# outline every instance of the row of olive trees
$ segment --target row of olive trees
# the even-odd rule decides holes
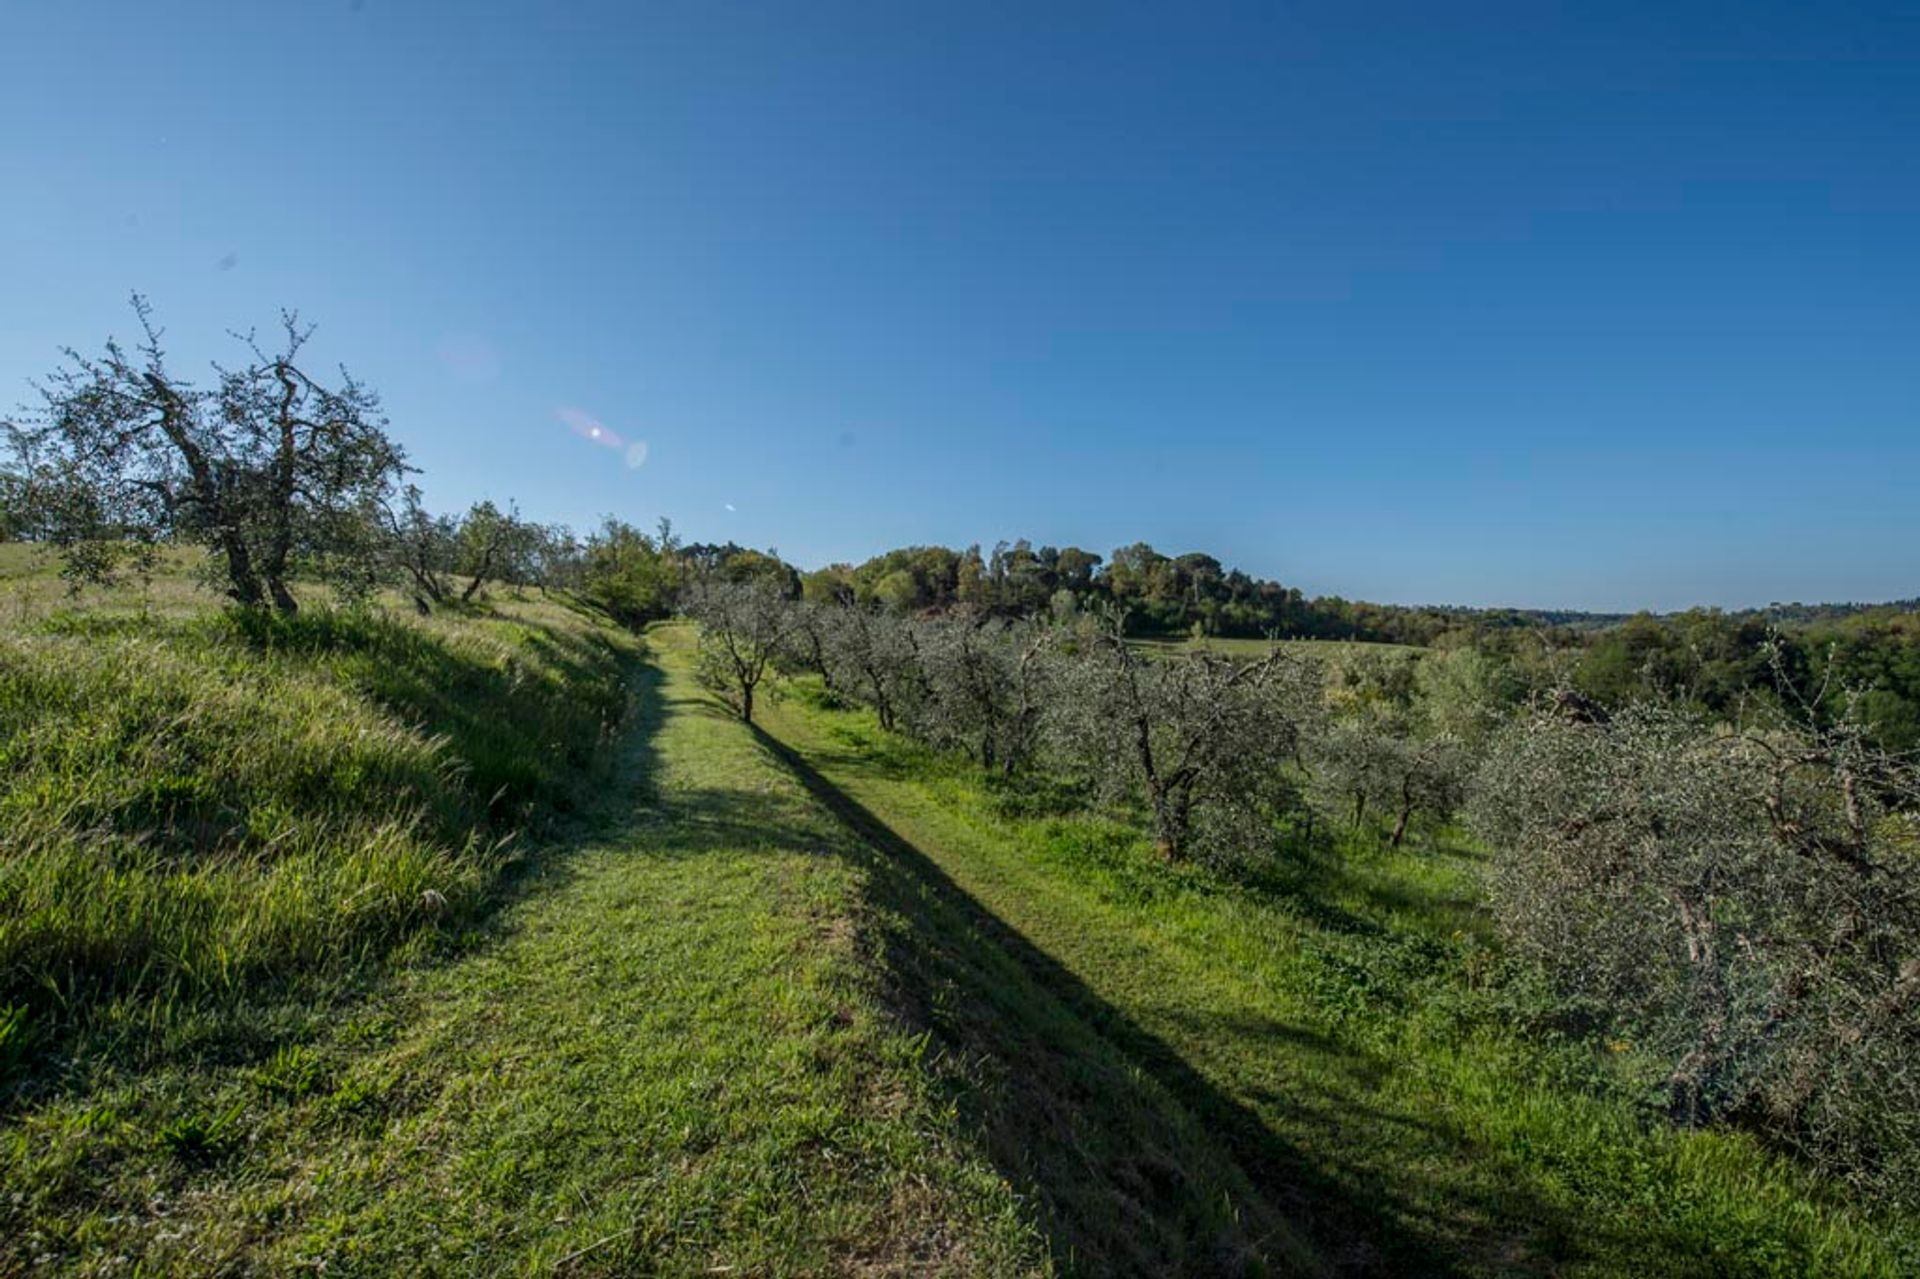
[[[1003,774],[1032,766],[1085,779],[1104,795],[1138,802],[1167,858],[1240,859],[1271,848],[1277,826],[1313,803],[1401,843],[1415,820],[1444,821],[1465,804],[1475,833],[1490,846],[1489,905],[1510,951],[1548,974],[1574,1021],[1595,1024],[1648,1068],[1678,1120],[1746,1122],[1834,1170],[1911,1203],[1920,1192],[1920,767],[1873,747],[1856,723],[1823,726],[1810,714],[1735,728],[1650,702],[1610,716],[1575,695],[1523,698],[1501,665],[1472,650],[1421,655],[1342,654],[1329,670],[1281,651],[1238,661],[1204,649],[1146,656],[1110,620],[1058,625],[957,614],[920,618],[830,601],[794,601],[777,582],[721,587],[729,611],[696,603],[711,645],[733,664],[714,670],[720,684],[750,690],[783,663],[818,672],[834,694],[871,705],[881,722]]]
[[[1075,777],[1109,799],[1139,799],[1166,858],[1232,857],[1271,841],[1280,815],[1301,805],[1301,764],[1322,716],[1322,677],[1317,664],[1277,649],[1256,660],[1237,660],[1208,650],[1149,658],[1124,639],[1118,618],[1080,620],[1073,625],[963,613],[917,618],[842,602],[792,599],[772,580],[735,583],[703,578],[688,589],[687,611],[702,624],[703,668],[744,718],[751,718],[757,690],[780,663],[817,672],[834,694],[871,705],[883,726],[968,755],[983,769],[1005,777],[1035,766]]]

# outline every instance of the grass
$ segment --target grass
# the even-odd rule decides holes
[[[427,624],[377,612],[342,613],[316,606],[289,620],[202,609],[196,614],[54,609],[0,633],[0,1005],[17,1021],[3,1091],[65,1087],[100,1065],[220,1048],[224,1039],[247,1040],[263,992],[286,986],[302,1001],[406,944],[430,941],[482,911],[525,823],[564,809],[606,754],[624,711],[635,644],[548,606],[529,604]]]
[[[1145,1094],[1163,1096],[1199,1127],[1210,1162],[1187,1163],[1194,1146],[1162,1147],[1167,1184],[1206,1189],[1243,1221],[1289,1220],[1296,1229],[1278,1236],[1296,1262],[1303,1249],[1333,1271],[1389,1274],[1909,1275],[1920,1269],[1920,1238],[1910,1224],[1878,1217],[1738,1133],[1671,1129],[1641,1107],[1628,1045],[1594,1045],[1554,1034],[1523,974],[1508,972],[1486,937],[1470,850],[1375,848],[1371,842],[1246,883],[1158,864],[1137,830],[1073,815],[1027,816],[967,767],[880,731],[866,712],[826,709],[803,691],[768,710],[764,728],[817,791],[1005,952],[1096,1042],[1040,1045],[992,1030],[1009,1019],[997,981],[948,984],[934,1020],[937,1037],[956,1044],[991,1042],[1001,1086],[980,1104],[997,1160],[1042,1201],[1062,1199],[1066,1218],[1049,1222],[1055,1240],[1075,1246],[1101,1228],[1072,1216],[1090,1178],[1069,1159],[1045,1161],[1029,1132],[1055,1106],[1059,1054],[1119,1061]],[[1174,1256],[1182,1230],[1206,1236],[1217,1224],[1173,1213],[1152,1214]],[[1253,1253],[1267,1252],[1271,1237],[1245,1231]],[[1098,1263],[1088,1273],[1149,1267]]]
[[[869,851],[805,793],[771,753],[692,685],[689,655],[669,631],[659,667],[632,673],[636,708],[570,819],[527,846],[520,873],[461,925],[435,924],[440,944],[402,946],[358,967],[355,988],[250,986],[253,1035],[213,1052],[182,1037],[83,1067],[98,1040],[74,1048],[62,1083],[18,1095],[0,1122],[0,1274],[40,1267],[72,1274],[341,1273],[351,1274],[1040,1273],[1050,1261],[1024,1203],[975,1145],[953,1100],[952,1068],[929,1060],[929,1039],[903,1022],[870,948]],[[304,634],[214,638],[192,629],[169,638],[192,663],[243,642],[232,661],[309,664],[339,650]],[[390,677],[403,689],[461,692],[451,671]],[[453,728],[480,734],[482,706]],[[326,678],[373,678],[351,664]],[[564,679],[545,696],[567,702]]]

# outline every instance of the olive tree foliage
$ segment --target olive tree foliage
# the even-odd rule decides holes
[[[1506,711],[1497,694],[1487,686],[1493,672],[1474,663],[1471,653],[1430,654],[1419,658],[1361,652],[1347,654],[1336,666],[1329,681],[1329,720],[1309,749],[1311,788],[1323,807],[1346,816],[1355,828],[1366,827],[1370,815],[1390,822],[1389,844],[1400,848],[1416,817],[1444,823],[1463,805],[1475,762],[1475,745],[1483,743]]]
[[[914,719],[928,691],[913,629],[917,624],[894,612],[855,604],[822,604],[814,600],[814,622],[820,642],[817,653],[818,668],[835,691],[866,703],[874,709],[882,727],[890,731]],[[813,636],[806,641],[810,656],[814,652]]]
[[[1920,1202],[1920,774],[1912,762],[1873,750],[1857,725],[1805,722],[1733,732],[1672,708],[1638,703],[1603,720],[1544,705],[1497,736],[1472,803],[1475,827],[1497,850],[1489,887],[1496,920],[1515,951],[1540,963],[1566,995],[1657,1062],[1672,1112],[1685,1121],[1742,1116],[1834,1170],[1879,1183],[1911,1206]]]
[[[538,587],[543,590],[574,584],[579,548],[570,530],[561,525],[544,526],[521,518],[514,503],[503,510],[491,501],[477,502],[463,516],[435,515],[424,508],[418,486],[408,485],[402,490],[400,509],[383,503],[384,548],[389,580],[398,582],[422,614],[452,602],[472,603],[490,583],[515,588]]]
[[[459,525],[454,516],[432,514],[423,504],[421,490],[410,483],[402,489],[400,510],[384,503],[381,509],[386,525],[388,559],[419,612],[425,613],[451,596]]]
[[[839,694],[840,666],[831,656],[844,608],[841,604],[811,596],[804,596],[792,602],[793,625],[789,632],[789,657],[800,668],[818,673],[828,694]]]
[[[210,386],[186,382],[169,368],[151,309],[137,294],[132,301],[142,336],[131,352],[111,338],[97,357],[67,350],[68,363],[39,387],[41,404],[5,426],[20,490],[18,518],[32,534],[66,553],[69,575],[82,578],[109,575],[122,549],[179,540],[208,548],[213,575],[233,602],[293,612],[298,606],[289,584],[297,566],[314,566],[362,589],[375,578],[380,546],[374,513],[406,470],[403,452],[389,437],[377,396],[343,369],[331,384],[308,374],[301,357],[313,330],[283,313],[280,342],[269,352],[250,334],[240,338],[248,359],[235,368],[216,366]]]
[[[1040,623],[1015,622],[963,613],[922,622],[908,634],[920,677],[914,691],[912,724],[918,736],[936,746],[964,749],[983,768],[1011,775],[1032,758],[1040,739],[1042,716],[1054,699],[1057,676],[1051,629]]]
[[[790,648],[797,610],[778,582],[764,575],[736,582],[712,571],[695,573],[683,595],[683,610],[700,625],[699,670],[703,681],[724,695],[744,722],[752,723],[756,694],[778,658]]]
[[[509,586],[528,586],[534,573],[535,528],[520,517],[517,505],[510,502],[504,512],[492,502],[484,500],[473,505],[459,523],[456,544],[456,567],[464,581],[459,600],[470,603],[490,580]]]
[[[1434,650],[1423,655],[1414,666],[1412,701],[1426,730],[1455,738],[1466,752],[1476,755],[1521,705],[1526,692],[1524,680],[1511,663],[1473,647]]]
[[[1416,815],[1444,822],[1462,806],[1472,772],[1472,757],[1464,742],[1451,732],[1420,733],[1409,716],[1376,712],[1333,719],[1315,739],[1309,754],[1314,793],[1327,808],[1344,813],[1356,828],[1364,826],[1371,814],[1390,820],[1389,844],[1400,848]]]
[[[1321,710],[1323,677],[1316,662],[1278,649],[1254,660],[1239,660],[1205,649],[1156,658],[1144,656],[1125,641],[1121,620],[1114,618],[1083,631],[1078,660],[1063,664],[1050,727],[1064,755],[1079,762],[1108,794],[1136,793],[1146,800],[1159,850],[1169,861],[1182,861],[1197,852],[1212,861],[1245,857],[1272,841],[1277,819],[1300,804],[1293,768]]]
[[[25,478],[11,469],[0,466],[0,541],[22,540],[32,533],[31,517],[26,507],[27,487]]]

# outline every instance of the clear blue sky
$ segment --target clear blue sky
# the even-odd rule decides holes
[[[66,345],[128,332],[127,292],[148,292],[189,366],[222,352],[220,335],[294,305],[322,326],[316,349],[377,387],[436,504],[515,496],[528,514],[586,525],[605,512],[765,548],[810,565],[916,542],[1034,541],[1201,550],[1307,590],[1383,600],[1616,608],[1920,595],[1920,4],[1573,4],[751,4],[101,3],[12,0],[0,10],[0,395],[12,404]]]

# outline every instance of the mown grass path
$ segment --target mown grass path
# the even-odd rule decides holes
[[[947,1096],[923,1063],[925,1044],[887,1010],[873,969],[859,955],[863,873],[849,837],[751,735],[692,684],[682,649],[671,644],[641,685],[637,730],[614,781],[570,844],[538,851],[512,902],[451,960],[423,961],[273,1059],[182,1066],[42,1105],[5,1133],[6,1241],[0,1244],[0,1273],[44,1266],[81,1273],[573,1274],[1024,1273],[1045,1267],[1045,1254],[1006,1182],[966,1144]]]
[[[1288,1269],[1391,1275],[1773,1275],[1906,1273],[1912,1241],[1860,1217],[1812,1182],[1737,1136],[1671,1130],[1606,1097],[1543,1075],[1541,1059],[1452,970],[1474,956],[1470,877],[1438,855],[1340,871],[1293,899],[1152,867],[1139,840],[1086,822],[1009,817],[969,770],[880,731],[866,712],[829,710],[803,695],[768,705],[761,729],[799,777],[906,877],[920,942],[973,954],[972,971],[938,984],[932,1019],[949,1042],[986,1044],[998,1072],[974,1098],[996,1160],[1040,1204],[1057,1257],[1090,1273],[1152,1269],[1123,1254],[1075,1265],[1102,1232],[1082,1207],[1101,1192],[1126,1197],[1140,1181],[1150,1186],[1135,1228],[1169,1232],[1159,1252],[1199,1271],[1207,1258],[1178,1237],[1211,1227],[1167,1207],[1194,1195],[1226,1204],[1242,1260]],[[1063,1055],[1112,1063],[1181,1143],[1159,1149],[1157,1173],[1101,1177],[1041,1153],[1049,1121],[1099,1124],[1117,1103],[1079,1094],[1076,1113],[1061,1118]],[[993,1030],[1043,1002],[1083,1032],[1033,1035]],[[1134,1118],[1113,1136],[1123,1149],[1152,1126]]]

